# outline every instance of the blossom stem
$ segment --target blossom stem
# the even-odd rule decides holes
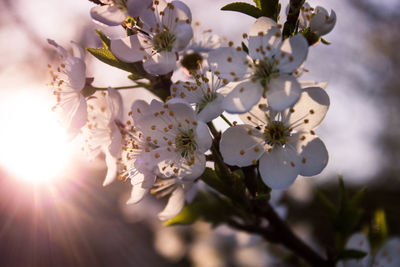
[[[111,87],[117,90],[127,89],[136,88],[143,88],[144,85],[142,84],[139,84],[135,85],[127,86],[115,87]],[[109,87],[92,87],[94,88],[98,91],[104,91],[108,90]]]
[[[305,1],[306,0],[290,0],[289,13],[288,11],[287,19],[284,25],[283,32],[283,39],[287,38],[295,33],[297,25],[298,18],[300,13],[300,10],[303,5]]]
[[[220,116],[231,128],[233,125],[222,113]]]

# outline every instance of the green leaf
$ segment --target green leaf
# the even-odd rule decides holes
[[[317,190],[316,195],[319,201],[325,208],[328,212],[331,217],[337,216],[338,212],[336,207],[335,206],[322,192],[318,191]]]
[[[119,60],[111,53],[111,51],[105,48],[87,48],[88,52],[89,52],[98,59],[103,62],[107,64],[112,66],[145,78],[149,76],[143,68],[142,62],[127,63]]]
[[[257,5],[255,6],[259,9],[261,9],[261,1],[259,0],[253,0],[253,2]]]
[[[255,18],[258,18],[262,16],[262,13],[260,9],[248,3],[242,2],[236,2],[234,3],[228,4],[221,8],[221,10],[228,11],[234,11],[238,12],[251,16]]]
[[[270,18],[274,20],[276,22],[280,12],[280,7],[279,0],[260,0],[260,8],[262,12],[262,16],[265,16]]]
[[[352,249],[344,249],[346,250],[339,251],[338,255],[338,259],[343,259],[341,260],[350,259],[360,259],[366,256],[367,254],[366,252],[358,250]]]
[[[110,47],[110,41],[111,43],[110,39],[101,31],[102,30],[96,29],[96,32],[100,38],[101,41],[104,47],[104,48],[109,49]]]

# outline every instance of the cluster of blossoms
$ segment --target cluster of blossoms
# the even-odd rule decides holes
[[[306,83],[299,81],[309,49],[308,31],[320,37],[332,30],[336,19],[334,11],[329,16],[326,10],[320,7],[313,9],[306,3],[301,10],[299,20],[299,33],[283,39],[282,26],[269,17],[259,17],[244,36],[243,46],[237,47],[207,30],[198,35],[192,28],[192,15],[190,10],[182,1],[146,0],[103,0],[91,10],[91,17],[98,22],[110,26],[122,25],[129,36],[110,40],[108,49],[119,62],[141,64],[146,73],[155,80],[171,76],[174,71],[182,70],[186,78],[168,83],[167,88],[153,86],[153,90],[167,90],[168,97],[164,101],[154,100],[150,103],[140,100],[126,104],[116,88],[98,88],[91,85],[93,78],[87,78],[82,49],[76,48],[77,54],[71,55],[54,41],[48,41],[60,52],[60,66],[50,71],[53,79],[51,84],[57,97],[55,109],[61,112],[64,123],[73,137],[79,133],[84,139],[84,149],[92,159],[102,151],[105,155],[108,170],[104,185],[108,185],[117,178],[131,181],[132,192],[128,203],[138,203],[148,191],[158,197],[170,196],[167,205],[159,215],[160,219],[165,220],[175,217],[195,191],[195,185],[204,172],[208,161],[213,162],[213,153],[219,153],[228,168],[255,166],[263,182],[272,189],[287,189],[295,180],[298,175],[311,176],[319,174],[327,165],[328,153],[322,140],[318,138],[314,130],[322,122],[329,107],[329,98],[325,90],[325,85],[312,82]],[[219,136],[214,127],[213,121],[221,115],[231,126]],[[239,115],[242,123],[231,123],[224,117],[223,112]],[[123,104],[131,106],[129,114],[123,114]]]

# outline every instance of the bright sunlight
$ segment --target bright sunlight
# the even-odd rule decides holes
[[[0,165],[15,177],[31,183],[38,183],[49,182],[59,177],[66,168],[71,158],[71,145],[67,142],[65,133],[63,129],[57,122],[55,114],[50,112],[52,100],[50,96],[41,94],[36,90],[19,90],[14,93],[9,93],[1,98],[0,113],[0,124],[2,129],[0,132],[0,146],[2,150],[0,154]]]

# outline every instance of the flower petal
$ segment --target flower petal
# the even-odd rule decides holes
[[[302,91],[300,85],[295,77],[291,75],[281,75],[276,78],[272,79],[268,85],[268,89],[266,93],[266,97],[270,108],[276,111],[282,111],[291,106],[298,101]]]
[[[186,47],[189,43],[193,37],[193,30],[190,24],[189,24],[185,22],[181,22],[179,23],[178,23],[174,31],[174,34],[176,38],[176,40],[174,43],[174,51],[180,51],[186,48]]]
[[[223,110],[222,104],[224,97],[224,96],[218,93],[216,93],[217,97],[212,101],[207,103],[207,104],[198,114],[198,119],[204,122],[209,122],[216,118],[223,113],[224,109]]]
[[[252,36],[258,36],[260,32],[264,34],[266,34],[270,32],[273,33],[279,32],[280,34],[280,31],[276,22],[270,18],[266,17],[259,17],[256,21],[251,27],[249,35]]]
[[[322,7],[318,6],[315,9],[315,14],[312,18],[310,22],[310,27],[313,32],[320,36],[324,35],[330,32],[334,27],[336,23],[336,13],[332,10],[331,9],[331,13],[328,17],[328,13],[326,9]]]
[[[105,5],[101,6],[96,6],[91,8],[90,13],[91,17],[97,22],[110,26],[117,26],[121,24],[125,20],[127,16],[126,12],[120,9],[115,5]]]
[[[126,3],[128,14],[133,17],[137,17],[141,15],[144,10],[150,6],[151,6],[152,2],[152,0],[127,0]]]
[[[366,236],[362,233],[356,233],[351,236],[346,245],[346,249],[354,249],[362,251],[367,253],[369,254],[360,260],[349,260],[343,261],[343,267],[359,267],[370,266],[371,259],[370,252],[370,248],[369,243]]]
[[[214,50],[209,53],[208,62],[209,66],[218,77],[227,81],[233,81],[242,78],[248,71],[248,65],[246,64],[247,58],[247,54],[242,51],[237,51],[236,48],[230,47],[221,47],[215,50]]]
[[[197,150],[201,153],[203,153],[207,151],[211,146],[212,142],[212,138],[209,130],[207,124],[201,121],[198,121],[197,123],[196,132],[196,136]]]
[[[398,238],[392,238],[387,241],[377,253],[375,258],[374,265],[375,266],[396,267],[400,266],[400,239]]]
[[[132,35],[121,39],[111,40],[111,42],[110,49],[115,56],[116,57],[121,60],[125,62],[131,62],[142,61],[147,54],[146,52],[141,49],[141,44],[138,39],[137,35]]]
[[[107,151],[105,153],[105,157],[107,168],[107,172],[106,177],[103,183],[103,186],[106,186],[112,183],[116,179],[118,166],[117,165],[117,159],[113,156]]]
[[[122,98],[119,92],[113,88],[109,87],[108,90],[108,96],[106,99],[107,103],[107,107],[109,108],[111,115],[111,116],[110,120],[114,121],[115,120],[121,120],[122,118],[122,113],[123,107]]]
[[[111,155],[117,158],[120,154],[122,146],[122,136],[119,127],[114,123],[116,122],[112,122],[109,126],[111,130],[111,142],[108,147],[108,150]]]
[[[281,52],[276,59],[280,61],[277,67],[280,71],[280,73],[291,73],[298,69],[306,59],[308,52],[308,43],[306,39],[303,35],[299,33],[292,37],[285,39],[282,44],[281,48]]]
[[[265,184],[274,189],[287,189],[295,180],[299,173],[301,169],[300,163],[301,164],[299,156],[295,150],[287,146],[285,147],[274,147],[271,151],[266,153],[260,158],[259,163],[259,170],[261,177]]]
[[[135,125],[135,121],[138,121],[143,115],[147,114],[149,106],[149,105],[146,101],[142,100],[135,100],[132,104],[131,108],[132,116]]]
[[[290,138],[295,138],[297,142],[294,144],[301,159],[301,166],[300,175],[307,176],[313,176],[319,174],[326,166],[328,162],[329,157],[328,152],[324,144],[321,139],[314,135],[309,134],[300,132]]]
[[[244,113],[250,110],[254,105],[258,103],[263,93],[263,89],[261,85],[258,81],[246,80],[236,85],[228,95],[226,95],[223,101],[223,107],[227,112],[232,113]]]
[[[182,209],[184,205],[185,201],[185,197],[183,188],[179,185],[172,193],[164,210],[159,213],[158,216],[159,219],[164,221],[165,220],[171,219],[178,215],[179,213]]]
[[[135,204],[141,200],[142,200],[144,196],[149,190],[152,186],[155,180],[155,176],[150,174],[145,175],[145,174],[138,172],[137,172],[131,179],[132,188],[131,195],[126,204]]]
[[[309,87],[302,90],[301,96],[298,102],[294,105],[290,111],[285,111],[284,116],[287,124],[295,130],[298,131],[309,131],[317,127],[321,123],[325,116],[329,108],[330,102],[329,97],[325,90],[319,87]]]
[[[220,151],[225,162],[230,165],[235,165],[240,167],[247,166],[254,164],[262,155],[265,151],[263,146],[264,140],[261,133],[255,128],[248,125],[239,125],[228,128],[222,135],[220,143]]]
[[[176,65],[177,58],[175,53],[171,52],[160,52],[162,53],[157,53],[151,57],[147,60],[144,61],[143,66],[146,71],[151,74],[156,75],[161,75],[166,74],[173,71],[175,69]]]

